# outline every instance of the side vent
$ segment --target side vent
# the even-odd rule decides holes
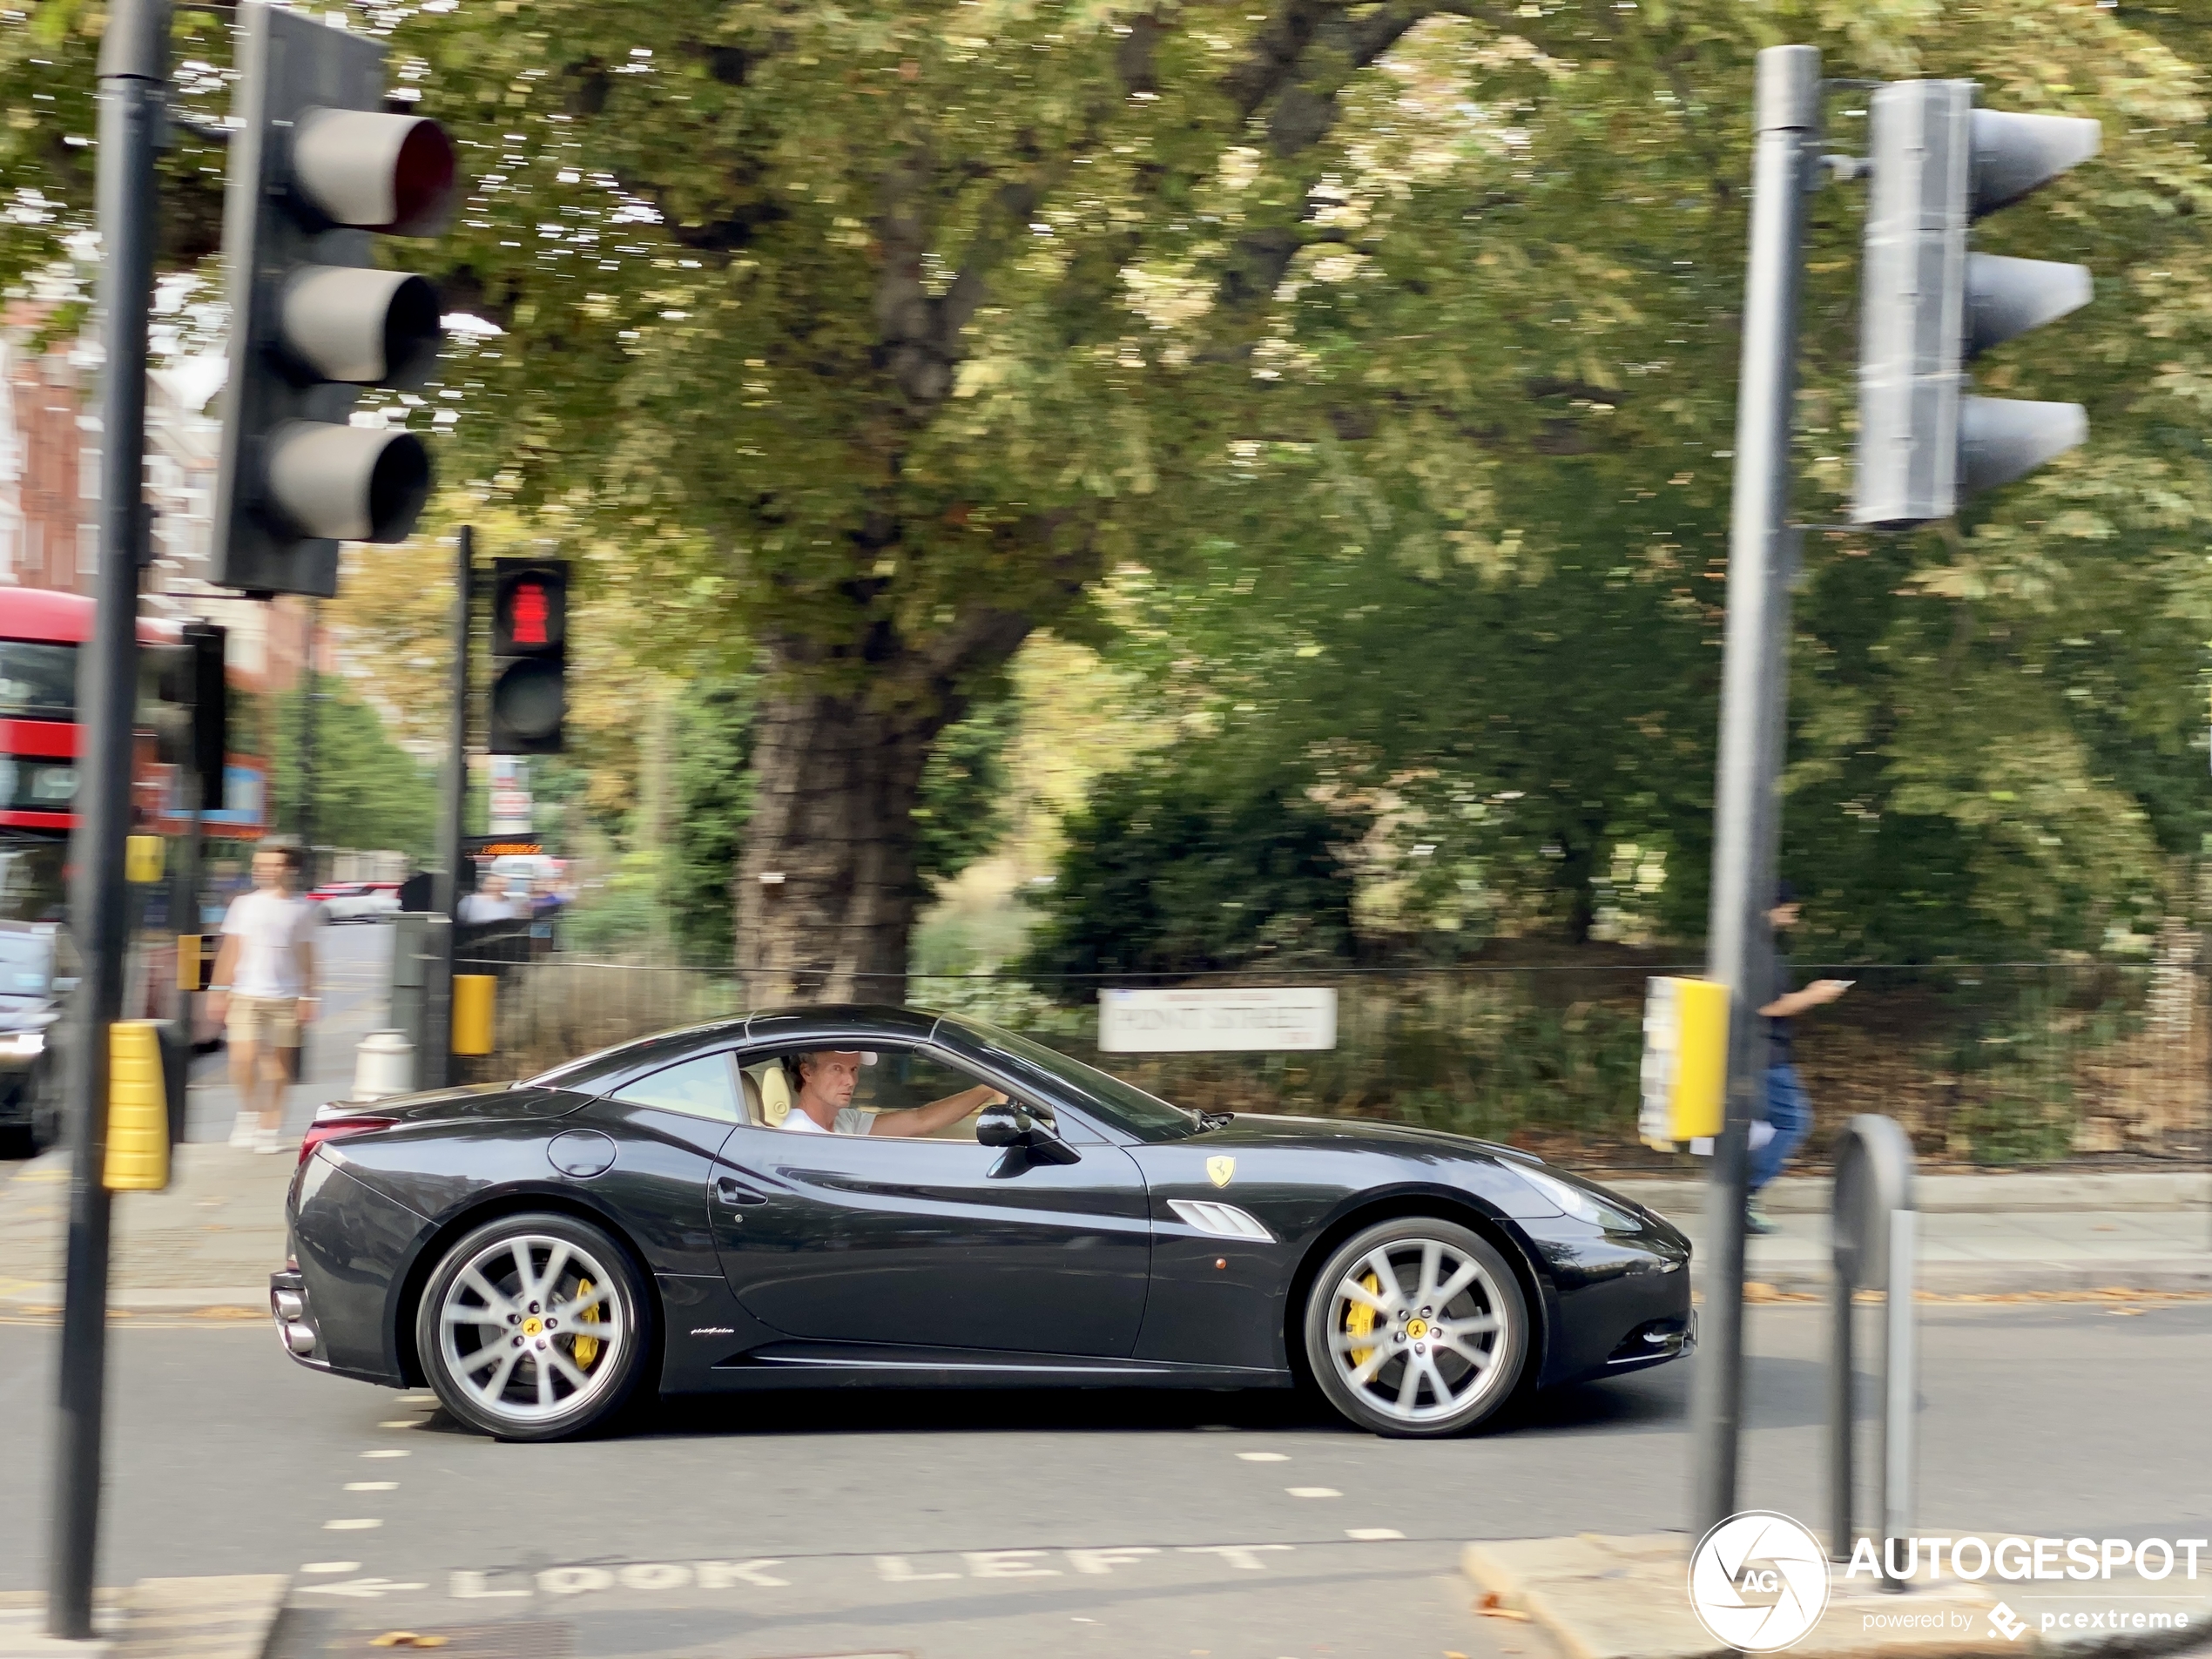
[[[1169,1206],[1179,1219],[1195,1229],[1211,1235],[1266,1243],[1277,1242],[1267,1228],[1250,1214],[1232,1205],[1218,1202],[1178,1199],[1169,1201]]]

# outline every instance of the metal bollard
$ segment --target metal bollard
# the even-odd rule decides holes
[[[404,1032],[391,1029],[369,1033],[357,1046],[356,1070],[351,1099],[357,1102],[369,1102],[414,1091],[415,1049]]]
[[[1889,1575],[1886,1539],[1909,1537],[1912,1507],[1917,1370],[1913,1290],[1918,1220],[1912,1193],[1914,1159],[1909,1139],[1897,1121],[1879,1115],[1859,1115],[1848,1122],[1838,1147],[1832,1213],[1834,1277],[1831,1295],[1832,1346],[1829,1394],[1831,1443],[1831,1555],[1838,1561],[1850,1559],[1854,1541],[1854,1292],[1879,1286],[1885,1292],[1878,1501],[1876,1517],[1882,1533],[1883,1589],[1896,1592],[1905,1587]]]

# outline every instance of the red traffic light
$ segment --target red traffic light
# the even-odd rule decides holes
[[[495,563],[493,603],[493,650],[495,656],[552,657],[560,655],[564,647],[568,566],[563,560],[502,559]]]

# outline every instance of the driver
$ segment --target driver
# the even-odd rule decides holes
[[[851,1105],[861,1066],[876,1063],[873,1053],[821,1050],[785,1056],[782,1064],[795,1092],[792,1105],[781,1127],[787,1131],[912,1137],[930,1136],[988,1105],[1006,1102],[1008,1096],[988,1084],[980,1084],[918,1108],[870,1114]]]

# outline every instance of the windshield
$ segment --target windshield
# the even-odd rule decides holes
[[[66,718],[73,718],[78,647],[71,644],[0,639],[0,717]]]
[[[1045,1083],[1073,1091],[1092,1104],[1099,1115],[1143,1142],[1155,1143],[1181,1139],[1198,1132],[1197,1115],[1163,1101],[1121,1079],[1022,1035],[982,1022],[946,1015],[942,1024],[968,1037],[980,1051],[1001,1062],[1009,1071],[1026,1072]]]

